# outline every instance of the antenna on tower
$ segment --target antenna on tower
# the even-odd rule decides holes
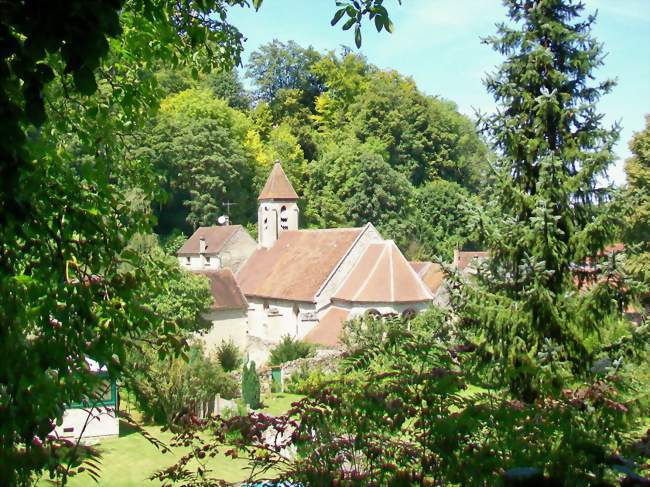
[[[239,203],[231,202],[228,199],[227,201],[222,203],[223,206],[226,207],[226,212],[229,217],[229,215],[231,206],[237,205]]]

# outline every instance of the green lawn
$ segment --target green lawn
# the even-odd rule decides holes
[[[154,486],[160,483],[147,480],[151,474],[173,464],[179,457],[187,451],[185,448],[175,448],[172,453],[163,454],[144,438],[123,423],[120,428],[121,432],[119,437],[102,440],[98,447],[102,455],[101,461],[102,473],[100,482],[96,484],[87,474],[81,474],[70,481],[69,486],[74,487],[95,486],[102,487],[119,487]],[[234,460],[219,453],[208,465],[214,475],[229,482],[244,481],[248,474],[246,460]],[[291,408],[291,403],[304,397],[299,395],[282,393],[262,397],[266,407],[261,411],[278,416]],[[171,432],[162,432],[159,426],[146,426],[146,431],[169,446],[172,436]],[[50,484],[46,479],[39,484],[45,486]],[[223,451],[229,449],[224,446]]]
[[[279,393],[275,394],[262,396],[262,402],[265,407],[260,411],[275,416],[280,415],[292,408],[291,404],[304,398],[304,395],[284,393]]]

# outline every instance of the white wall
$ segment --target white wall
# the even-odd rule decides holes
[[[194,270],[217,270],[221,268],[221,262],[219,256],[215,255],[203,256],[199,254],[184,256],[178,256],[179,265],[183,268]]]
[[[277,223],[278,217],[278,210],[271,203],[265,202],[258,207],[258,241],[261,246],[265,248],[269,248],[277,241],[278,233],[278,227]]]
[[[299,227],[299,209],[296,201],[262,201],[258,209],[258,240],[260,245],[265,248],[270,248],[277,240],[282,232],[286,230],[297,230]],[[286,222],[281,221],[282,217],[286,218]],[[286,212],[282,212],[282,207],[286,208]]]
[[[237,309],[235,310],[214,310],[204,315],[204,318],[212,322],[212,326],[206,334],[198,335],[198,338],[203,342],[206,353],[210,353],[224,341],[232,340],[244,353],[247,346],[248,324],[247,314],[245,309]]]
[[[89,418],[90,409],[86,410],[77,408],[67,409],[64,413],[62,425],[55,428],[55,434],[62,438],[78,438],[83,429],[83,438],[87,438],[107,436],[115,436],[119,435],[119,420],[113,407],[101,407],[92,410],[92,417]],[[64,431],[71,427],[73,431]],[[88,422],[84,431],[84,423]]]
[[[302,338],[312,329],[316,326],[317,322],[303,319],[308,313],[315,314],[315,307],[314,303],[267,299],[248,297],[249,306],[248,315],[250,335],[257,337],[272,343],[279,343],[283,336],[288,335],[298,338]],[[294,306],[298,307],[298,314],[295,313]],[[266,301],[268,308],[263,308]]]

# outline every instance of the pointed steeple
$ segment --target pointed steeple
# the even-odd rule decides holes
[[[286,175],[279,161],[276,161],[272,170],[258,198],[258,201],[269,200],[279,200],[290,201],[299,200],[298,196]]]

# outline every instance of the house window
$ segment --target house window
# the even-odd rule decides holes
[[[293,308],[293,312],[296,317],[299,315],[300,311],[300,309],[298,305],[296,304],[294,304]]]
[[[268,310],[269,306],[269,304],[267,300],[264,300],[263,303],[263,308],[264,310]]]

